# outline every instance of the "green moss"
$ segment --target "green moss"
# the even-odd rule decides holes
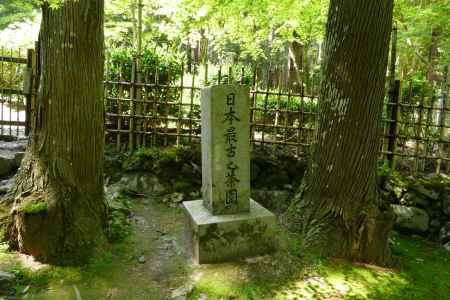
[[[397,263],[395,268],[384,268],[361,264],[353,264],[341,260],[320,258],[312,253],[295,253],[301,255],[302,259],[296,260],[290,253],[279,253],[255,263],[238,265],[234,264],[227,264],[200,270],[202,275],[189,299],[198,299],[200,294],[204,294],[210,299],[238,299],[242,300],[261,299],[272,299],[276,300],[293,299],[362,299],[391,300],[413,299],[417,300],[438,299],[447,299],[450,292],[450,253],[435,245],[425,241],[412,239],[398,235],[393,237],[394,244],[393,251]],[[294,245],[294,249],[298,250],[298,246]]]
[[[48,206],[46,202],[41,201],[39,202],[26,202],[20,207],[19,211],[26,214],[37,214],[45,212],[47,212],[48,208]]]

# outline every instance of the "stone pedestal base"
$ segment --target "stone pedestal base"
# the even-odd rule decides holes
[[[187,223],[186,230],[187,238],[194,262],[199,264],[208,263],[214,263],[234,260],[238,258],[247,257],[265,254],[274,250],[276,243],[275,236],[276,216],[253,200],[250,200],[250,212],[246,213],[227,215],[212,215],[203,205],[202,200],[196,200],[183,202]]]

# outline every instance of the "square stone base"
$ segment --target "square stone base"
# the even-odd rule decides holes
[[[183,202],[187,222],[186,231],[189,249],[191,252],[194,262],[198,264],[231,261],[240,258],[260,255],[268,253],[274,250],[276,245],[276,219],[275,215],[253,200],[250,200],[250,212],[237,214],[225,215],[213,215],[204,206],[201,200]]]

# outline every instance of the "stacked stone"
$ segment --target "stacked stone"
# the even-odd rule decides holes
[[[441,243],[450,251],[450,179],[446,176],[430,176],[423,178],[410,178],[409,183],[406,187],[396,186],[393,182],[389,182],[384,185],[382,191],[382,196],[392,202],[392,206],[397,217],[395,228],[400,231],[419,234],[433,240],[437,240]]]

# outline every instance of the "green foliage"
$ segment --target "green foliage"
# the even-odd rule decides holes
[[[32,12],[35,5],[32,1],[16,0],[9,0],[7,1],[2,1],[2,4],[0,6],[0,31],[7,27],[9,25],[16,22],[20,22],[30,18],[32,16]]]
[[[421,76],[422,81],[425,79],[430,65],[434,65],[435,71],[442,77],[443,67],[449,63],[450,44],[447,42],[450,38],[450,21],[448,17],[450,14],[450,6],[448,0],[423,1],[395,0],[394,18],[398,28],[398,52],[402,73],[406,75],[406,80],[414,76]],[[437,50],[433,59],[430,55],[430,49],[434,47],[434,43]],[[435,37],[432,36],[434,31]]]
[[[161,53],[155,49],[151,49],[145,48],[142,53],[140,60],[140,69],[142,76],[149,79],[149,81],[153,81],[157,79],[159,84],[164,84],[173,83],[180,77],[181,65],[176,57],[167,53]],[[124,81],[130,81],[131,79],[133,57],[137,54],[130,48],[116,48],[118,49],[113,49],[108,52],[107,68],[108,76],[111,80],[118,81],[120,77]]]

